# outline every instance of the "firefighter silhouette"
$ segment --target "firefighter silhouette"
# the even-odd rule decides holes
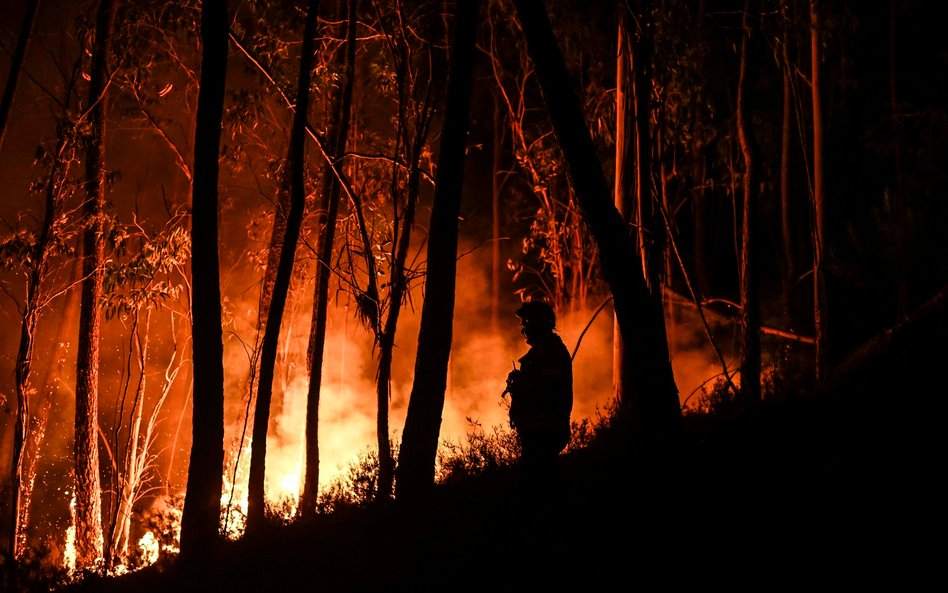
[[[512,397],[509,412],[510,424],[515,429],[521,445],[521,466],[528,484],[538,486],[551,479],[558,455],[565,447],[570,437],[570,415],[573,401],[572,384],[572,361],[568,350],[556,332],[556,314],[546,302],[532,301],[523,304],[516,312],[521,322],[521,332],[530,348],[519,360],[520,368],[512,370],[507,377],[507,392]]]

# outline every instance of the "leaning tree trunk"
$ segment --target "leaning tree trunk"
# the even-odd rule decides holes
[[[821,101],[822,94],[820,72],[820,24],[817,0],[810,0],[811,81],[813,129],[813,228],[812,232],[814,265],[814,317],[816,365],[816,376],[818,380],[824,378],[828,370],[827,361],[827,307],[824,262],[825,249],[824,216],[823,208],[824,198],[823,123]]]
[[[323,205],[327,213],[319,237],[319,248],[314,293],[314,305],[307,357],[310,379],[307,395],[306,428],[306,449],[303,491],[301,495],[299,511],[302,517],[310,517],[315,514],[318,497],[319,459],[318,432],[318,412],[322,381],[322,370],[327,322],[329,285],[331,274],[331,264],[336,222],[341,191],[341,185],[328,162],[323,168],[322,175]],[[329,158],[335,161],[345,152],[348,140],[350,115],[355,73],[357,1],[348,0],[348,20],[345,53],[340,52],[338,66],[345,69],[345,80],[342,90],[334,94],[331,109],[332,120],[329,127],[330,151]]]
[[[228,43],[227,0],[203,0],[201,34],[203,43],[200,88],[196,120],[192,212],[192,293],[193,385],[192,444],[180,536],[182,559],[197,560],[207,557],[219,541],[220,507],[223,482],[224,389],[222,322],[218,244],[218,187],[221,126],[226,78]]]
[[[437,168],[437,178],[428,239],[424,302],[422,310],[414,377],[399,456],[396,495],[398,499],[416,500],[429,492],[434,483],[434,470],[444,402],[453,329],[458,237],[458,225],[463,179],[478,9],[478,0],[462,0],[457,9],[455,38],[451,54],[451,68],[448,83],[444,123]]]
[[[759,288],[756,241],[757,214],[759,195],[758,185],[759,169],[758,147],[752,123],[751,94],[753,75],[753,47],[757,34],[756,24],[760,13],[751,18],[752,0],[746,0],[743,17],[743,28],[740,55],[740,69],[737,98],[737,118],[738,136],[744,163],[743,188],[743,210],[741,234],[740,285],[742,348],[740,395],[743,402],[750,403],[761,400],[760,382],[761,361]]]
[[[15,94],[26,51],[32,32],[33,25],[39,4],[39,0],[30,0],[27,6],[8,74],[7,81],[2,98],[0,98],[0,150],[2,148],[10,112]]]
[[[88,102],[90,106],[89,120],[91,132],[86,145],[85,197],[84,212],[86,227],[84,232],[82,264],[83,276],[78,339],[74,450],[76,569],[92,568],[103,555],[103,545],[98,450],[98,429],[99,345],[101,318],[99,303],[102,294],[104,255],[104,227],[103,222],[106,186],[104,161],[108,74],[107,69],[110,46],[110,37],[115,17],[115,4],[113,0],[101,0],[97,13],[95,45],[93,50]]]
[[[247,533],[258,531],[265,519],[265,467],[266,445],[274,370],[281,326],[305,204],[305,132],[319,1],[309,0],[300,60],[296,103],[288,159],[290,170],[290,210],[287,217],[287,223],[262,345],[259,380],[254,419],[248,495]]]
[[[534,0],[515,0],[515,4],[554,130],[565,156],[568,172],[585,220],[596,242],[603,276],[613,296],[615,309],[625,347],[623,363],[630,378],[627,394],[621,404],[635,431],[643,437],[662,437],[676,435],[681,429],[681,415],[677,389],[672,372],[661,304],[653,298],[647,285],[628,230],[613,202],[611,192],[596,155],[596,150],[575,93],[564,83],[570,79],[542,2]]]

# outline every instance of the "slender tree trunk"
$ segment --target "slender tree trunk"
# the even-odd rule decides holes
[[[203,0],[201,34],[203,44],[200,87],[196,120],[192,216],[192,324],[194,381],[193,386],[192,443],[181,529],[181,553],[184,560],[196,561],[208,557],[219,541],[220,510],[223,479],[224,398],[223,348],[218,243],[218,188],[220,139],[226,77],[228,44],[227,0]]]
[[[248,495],[247,533],[252,533],[262,527],[265,517],[265,462],[267,443],[267,436],[274,370],[281,326],[305,204],[305,130],[309,101],[309,94],[319,0],[310,0],[305,23],[299,69],[297,95],[288,160],[291,173],[290,210],[288,215],[286,228],[262,345],[260,371],[254,419]]]
[[[697,155],[699,160],[696,166],[696,178],[699,184],[694,193],[693,212],[694,224],[693,245],[694,273],[695,287],[698,294],[705,295],[709,294],[710,288],[708,257],[706,257],[707,241],[707,220],[708,212],[707,201],[708,191],[707,187],[706,163],[707,157],[704,150],[700,150]]]
[[[788,328],[792,328],[792,292],[795,281],[796,271],[792,231],[789,182],[790,178],[790,149],[792,118],[792,83],[787,45],[788,36],[784,35],[782,49],[782,69],[783,103],[782,110],[781,143],[780,184],[781,241],[784,263],[784,270],[782,286],[782,304],[785,321]]]
[[[32,364],[32,357],[36,328],[39,316],[39,281],[44,273],[31,273],[31,279],[21,328],[20,341],[15,364],[15,387],[17,398],[17,406],[12,453],[12,466],[10,486],[11,497],[10,510],[11,516],[8,535],[8,549],[13,560],[9,567],[15,570],[16,561],[24,551],[25,540],[22,536],[26,526],[21,521],[21,507],[29,503],[28,498],[22,496],[21,488],[22,470],[26,454],[25,445],[27,441],[30,415],[29,406],[30,385],[29,380]]]
[[[570,80],[542,2],[531,0],[515,0],[515,4],[554,130],[565,156],[569,175],[585,220],[596,242],[603,276],[611,291],[625,347],[624,365],[628,365],[630,381],[621,404],[635,431],[646,437],[663,437],[679,434],[681,426],[680,404],[670,362],[661,302],[654,299],[647,286],[636,257],[634,246],[625,224],[615,206],[576,96],[564,82]]]
[[[131,413],[128,437],[126,441],[124,466],[118,503],[109,558],[110,569],[116,562],[121,563],[127,558],[133,508],[140,484],[140,474],[141,458],[146,452],[140,442],[146,387],[146,369],[148,353],[151,310],[146,311],[144,337],[141,337],[138,318],[135,322],[135,341],[138,352],[139,376]]]
[[[895,245],[896,255],[900,261],[905,261],[908,256],[907,251],[908,230],[905,226],[906,222],[906,213],[911,211],[910,194],[904,190],[903,174],[902,137],[900,131],[897,86],[897,32],[898,4],[897,0],[890,0],[890,10],[888,44],[889,80],[889,91],[894,151],[894,170],[895,176],[894,193],[892,197],[893,215],[896,224]],[[908,314],[909,300],[909,285],[905,266],[896,266],[896,317],[899,321]]]
[[[651,111],[653,37],[649,1],[636,1],[636,24],[628,23],[629,57],[629,72],[632,92],[631,105],[634,110],[633,131],[635,192],[634,197],[635,218],[639,251],[646,283],[653,297],[660,301],[662,292],[661,279],[663,262],[664,228],[659,210],[657,189],[653,180],[652,157],[654,148],[651,131]]]
[[[708,151],[713,142],[707,141],[695,147],[694,171],[693,210],[693,266],[694,292],[699,295],[708,295],[710,290],[709,272],[707,260],[705,254],[707,242],[707,204],[708,188],[707,171]],[[699,33],[699,42],[703,47],[707,44],[706,21],[706,8],[704,0],[698,0],[696,12],[696,28]],[[698,111],[694,111],[692,125],[697,129],[701,115]],[[703,67],[708,61],[702,57],[700,63]],[[688,274],[682,269],[683,275]]]
[[[816,379],[822,379],[828,371],[827,360],[827,306],[824,265],[825,247],[824,218],[824,196],[823,125],[821,99],[822,93],[820,71],[820,31],[819,8],[817,0],[810,0],[811,81],[813,125],[813,212],[814,218],[812,234],[814,250],[814,329],[816,361]]]
[[[408,288],[405,270],[420,190],[420,162],[430,124],[431,108],[427,96],[421,110],[417,112],[413,136],[409,137],[406,114],[408,78],[404,71],[411,67],[407,50],[402,46],[401,62],[403,69],[399,74],[399,128],[407,151],[408,173],[405,192],[406,202],[400,227],[397,214],[393,225],[394,245],[391,267],[388,314],[377,337],[379,360],[376,380],[377,412],[377,437],[379,465],[376,493],[376,502],[391,499],[394,482],[395,470],[389,435],[389,405],[391,397],[391,370],[396,333],[400,313]],[[398,192],[393,174],[393,197]]]
[[[63,381],[63,369],[66,363],[71,334],[75,328],[79,290],[67,290],[63,303],[59,309],[63,314],[58,315],[55,346],[58,353],[55,364],[49,364],[39,384],[42,392],[42,401],[28,431],[28,440],[24,443],[25,461],[26,465],[21,474],[21,500],[31,501],[44,440],[49,423],[49,414],[54,402],[58,400],[58,383]],[[20,524],[26,528],[30,523],[30,504],[23,504],[21,508]],[[69,278],[70,283],[75,282],[80,268],[80,258],[75,258],[73,268]]]
[[[331,263],[337,215],[341,191],[340,183],[328,163],[322,170],[323,205],[327,213],[319,237],[319,247],[314,294],[314,303],[309,341],[307,365],[310,372],[307,400],[306,425],[306,460],[303,489],[299,508],[301,517],[309,517],[315,515],[319,488],[318,410],[322,385],[322,371],[327,323],[329,286],[331,275]],[[347,0],[348,20],[345,51],[338,54],[338,66],[345,68],[345,81],[341,93],[337,92],[333,99],[329,136],[331,143],[331,159],[337,159],[345,152],[348,139],[352,98],[355,75],[357,4],[356,0]]]
[[[478,0],[460,0],[455,20],[456,33],[451,53],[451,68],[448,83],[444,123],[437,168],[437,178],[428,239],[424,302],[422,312],[414,378],[399,456],[396,496],[400,499],[416,500],[430,492],[434,482],[434,470],[444,402],[453,329],[458,238],[458,223],[462,190],[476,32],[478,21]]]
[[[633,207],[638,253],[645,283],[651,298],[648,306],[661,322],[661,337],[665,350],[664,355],[670,359],[664,316],[662,277],[665,231],[653,175],[653,153],[655,148],[651,131],[652,104],[651,100],[652,82],[653,27],[650,2],[642,0],[631,3],[634,14],[627,13],[627,28],[629,49],[626,55],[629,59],[628,75],[631,92],[632,138],[634,165],[631,173],[634,179]],[[620,388],[621,393],[632,393],[636,390],[628,383],[634,380],[630,371],[622,371],[620,379],[626,382]],[[626,357],[630,354],[623,348],[622,356]],[[623,366],[628,367],[629,361],[625,360]]]
[[[503,117],[499,98],[494,97],[493,122],[492,168],[491,185],[492,240],[491,263],[491,318],[492,330],[496,333],[499,329],[501,272],[502,268],[500,239],[501,229],[500,200],[501,184],[500,180],[502,161],[503,137]]]
[[[626,3],[618,3],[618,28],[616,82],[616,148],[614,197],[615,205],[627,228],[633,214],[635,189],[637,185],[635,171],[635,111],[632,66],[632,35],[629,22],[632,16]],[[622,365],[624,348],[618,317],[614,313],[613,334],[613,383],[616,396],[619,401],[624,399],[622,387],[629,378],[623,376],[623,371],[627,369]]]
[[[284,240],[290,208],[290,174],[286,171],[277,192],[273,224],[267,254],[267,260],[262,283],[260,296],[258,300],[258,311],[257,328],[258,332],[264,332],[272,299],[280,257],[281,250]]]
[[[90,569],[102,558],[103,546],[98,451],[98,429],[99,343],[101,319],[100,299],[102,294],[104,255],[104,212],[106,187],[104,162],[105,152],[108,64],[110,48],[110,38],[115,16],[114,0],[101,0],[97,11],[95,44],[93,52],[88,102],[91,133],[86,146],[85,196],[84,213],[87,226],[84,232],[82,266],[83,274],[78,343],[74,451],[76,554],[76,569]]]
[[[32,33],[32,29],[39,4],[39,0],[29,0],[23,20],[15,49],[13,55],[3,95],[0,99],[0,151],[2,148],[10,113],[27,47]]]
[[[379,340],[379,359],[376,382],[376,390],[378,410],[377,417],[377,438],[379,462],[379,468],[376,499],[382,501],[391,497],[394,480],[394,464],[389,435],[389,404],[391,397],[391,370],[397,325],[407,285],[404,271],[416,209],[419,180],[418,163],[419,153],[413,150],[408,178],[408,197],[391,276],[391,287],[389,295],[390,307]]]
[[[32,248],[30,259],[31,264],[26,281],[26,296],[21,317],[20,338],[14,366],[14,387],[17,399],[16,416],[14,424],[9,490],[10,494],[8,530],[5,545],[10,561],[7,565],[7,583],[13,591],[17,589],[17,561],[25,549],[25,524],[21,519],[20,510],[30,502],[22,488],[23,467],[27,451],[30,413],[29,408],[31,390],[30,377],[35,336],[44,297],[43,284],[48,272],[49,252],[55,238],[54,226],[61,209],[62,188],[67,171],[65,154],[68,148],[68,142],[64,135],[64,131],[60,128],[56,150],[45,189],[44,212],[38,238]],[[67,101],[72,92],[71,84],[66,93]]]
[[[752,122],[751,95],[754,76],[753,55],[759,17],[754,0],[745,0],[740,56],[740,70],[737,99],[737,116],[738,136],[744,163],[743,186],[743,212],[741,229],[740,285],[742,349],[740,394],[743,401],[752,403],[761,400],[760,381],[761,364],[760,355],[760,310],[756,239],[757,215],[759,195],[758,182],[759,152]]]
[[[391,371],[394,343],[394,335],[387,332],[382,336],[379,346],[379,359],[376,382],[377,410],[377,441],[379,466],[376,493],[376,500],[381,501],[390,499],[394,481],[394,464],[389,435],[389,404],[391,397]],[[397,319],[400,305],[395,305],[398,309],[393,310],[387,320]],[[397,325],[397,321],[392,324],[394,330]]]

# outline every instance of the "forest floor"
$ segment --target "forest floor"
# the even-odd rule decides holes
[[[905,591],[920,587],[944,563],[937,543],[945,511],[940,476],[944,469],[944,446],[933,404],[947,393],[940,377],[948,360],[945,345],[910,344],[879,358],[829,392],[772,399],[748,411],[732,409],[709,415],[686,415],[682,441],[656,451],[633,444],[618,425],[602,431],[590,446],[562,457],[559,486],[549,497],[526,495],[513,468],[502,468],[441,486],[423,509],[392,505],[348,510],[307,523],[272,528],[255,538],[225,545],[213,559],[195,568],[160,564],[119,578],[92,578],[68,589],[78,592],[291,591],[455,590],[533,588],[611,590],[622,584],[666,589],[692,583],[772,589],[793,586],[812,588],[889,584]]]

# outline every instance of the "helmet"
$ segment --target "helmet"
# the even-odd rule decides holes
[[[546,303],[542,301],[531,301],[522,304],[516,311],[516,315],[521,319],[523,324],[528,325],[532,328],[541,329],[554,329],[556,325],[556,318],[553,309]]]

